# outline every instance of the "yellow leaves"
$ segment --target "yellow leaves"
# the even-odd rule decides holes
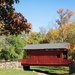
[[[4,25],[0,23],[0,30],[3,30],[4,29]]]
[[[69,42],[73,44],[75,42],[72,40],[75,40],[74,38],[75,36],[75,24],[69,24],[65,25],[62,25],[58,28],[54,30],[54,29],[49,30],[48,34],[47,35],[49,42],[51,40],[55,40],[55,42]]]
[[[48,31],[47,36],[48,42],[52,43],[55,42],[56,38],[57,40],[58,35],[58,31],[56,30],[51,29],[50,31],[49,29],[49,33]]]
[[[49,36],[53,36],[58,37],[59,35],[59,31],[57,30],[53,30],[53,29],[49,31],[48,34]]]
[[[63,30],[66,31],[67,31],[72,27],[69,25],[63,25],[57,29],[59,32]]]
[[[32,27],[31,23],[27,22],[25,22],[26,28],[32,28]]]
[[[29,43],[31,43],[34,39],[34,37],[38,34],[35,32],[31,32],[29,36],[28,37],[27,39],[26,37],[26,42]]]
[[[75,52],[75,43],[73,49]]]
[[[55,34],[57,38],[61,35],[59,35],[59,30],[57,30],[59,29],[55,30]]]
[[[0,22],[0,28],[3,27],[3,26]]]
[[[70,25],[60,25],[62,26],[58,28],[60,31],[63,30],[68,30],[70,27]]]

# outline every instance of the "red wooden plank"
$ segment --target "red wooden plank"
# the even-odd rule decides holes
[[[21,62],[22,65],[35,65],[35,66],[42,66],[43,65],[43,66],[67,66],[69,64],[70,60],[67,59],[67,50],[64,51],[64,49],[58,50],[58,49],[57,50],[27,50],[26,52],[27,52],[27,56],[26,56],[26,59],[23,59],[23,60],[19,60],[19,62]],[[63,54],[66,54],[66,59],[63,58]],[[70,49],[72,47],[69,45],[67,48],[67,49]],[[63,51],[64,51],[64,52]]]

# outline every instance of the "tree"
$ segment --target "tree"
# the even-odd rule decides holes
[[[55,29],[50,29],[47,34],[47,39],[49,43],[54,43],[59,42],[58,35],[58,30],[57,29],[53,30]]]
[[[59,34],[61,37],[61,42],[64,42],[64,30],[63,25],[67,25],[71,23],[71,17],[73,16],[74,12],[72,10],[68,9],[64,12],[65,11],[61,8],[57,10],[58,16],[59,14],[59,19],[55,21],[58,23],[59,27],[60,34]]]
[[[19,3],[19,0],[0,0],[0,5],[10,5],[10,7],[13,3],[14,5],[14,2]]]
[[[0,51],[4,48],[5,40],[5,36],[0,36]]]
[[[40,33],[41,37],[40,43],[48,43],[46,33],[46,31],[47,33],[46,28],[42,27],[38,28],[40,29]]]
[[[15,60],[19,59],[23,57],[23,53],[24,53],[22,49],[25,45],[25,43],[24,39],[22,39],[20,35],[17,35],[17,34],[21,34],[24,30],[26,32],[24,33],[29,33],[31,30],[31,23],[28,22],[26,18],[24,18],[24,16],[20,13],[15,12],[15,8],[13,8],[13,4],[15,3],[19,3],[19,0],[0,0],[0,34],[2,38],[4,36],[1,34],[5,34],[5,35],[9,34],[7,37],[6,35],[4,39],[2,39],[2,41],[0,43],[0,47],[1,45],[0,50],[0,57],[1,59],[10,60]],[[16,35],[18,36],[13,35],[16,34]],[[11,33],[12,35],[10,35]]]
[[[25,40],[27,44],[38,44],[39,43],[41,39],[41,35],[40,34],[35,32],[31,32]]]
[[[3,46],[1,51],[0,52],[0,59],[9,60],[14,60],[12,61],[17,60],[23,58],[24,52],[23,47],[25,46],[25,42],[24,41],[21,37],[20,35],[16,36],[15,35],[11,35],[7,37],[6,36],[4,42],[2,46]],[[3,42],[3,41],[2,40],[2,42]]]
[[[55,21],[59,24],[58,25],[62,26],[63,25],[69,24],[71,22],[71,18],[74,14],[74,12],[72,10],[68,9],[66,9],[65,13],[63,8],[61,8],[57,10],[58,16],[59,14],[59,19]]]
[[[10,34],[19,34],[23,31],[24,31],[28,33],[30,32],[31,28],[31,24],[27,22],[27,20],[28,19],[24,18],[24,16],[20,13],[15,12],[15,8],[13,8],[12,4],[13,6],[14,2],[19,3],[19,0],[0,0],[0,34],[5,33],[6,34],[10,32]]]

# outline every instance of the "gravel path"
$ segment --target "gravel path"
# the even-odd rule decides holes
[[[32,71],[38,74],[36,75],[49,75],[44,73],[34,71]]]
[[[38,73],[38,75],[48,75],[43,73],[42,73]]]

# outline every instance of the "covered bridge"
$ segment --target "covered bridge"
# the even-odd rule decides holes
[[[19,63],[20,61],[22,65],[25,66],[32,66],[30,65],[37,66],[68,66],[70,61],[69,59],[68,61],[68,50],[71,50],[71,45],[68,43],[55,43],[51,44],[36,44],[26,45],[24,48],[24,49],[26,52],[26,58],[24,59],[19,60]]]

